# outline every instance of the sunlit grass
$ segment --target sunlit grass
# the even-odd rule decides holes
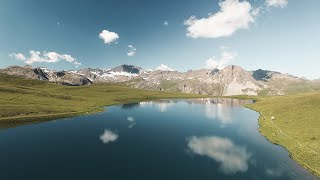
[[[291,154],[292,158],[296,160],[300,164],[308,169],[320,177],[320,92],[314,92],[310,93],[305,93],[285,96],[267,97],[258,97],[257,103],[246,106],[261,113],[260,119],[259,117],[260,132],[272,142],[284,146]],[[273,120],[270,118],[272,117],[276,118]]]
[[[9,127],[21,124],[22,123],[39,122],[47,120],[60,118],[91,113],[102,111],[103,107],[105,106],[130,102],[136,102],[149,99],[170,98],[182,98],[205,97],[191,94],[175,93],[155,91],[141,90],[128,87],[122,84],[100,84],[85,86],[74,87],[58,85],[48,82],[35,80],[31,80],[0,74],[0,127]]]

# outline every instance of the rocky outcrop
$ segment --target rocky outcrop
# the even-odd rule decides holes
[[[52,79],[50,81],[62,84],[64,85],[75,86],[87,85],[92,84],[92,81],[90,80],[86,77],[85,76],[74,73],[66,72],[55,72]]]
[[[249,95],[257,95],[259,90],[262,90],[264,87],[264,85],[254,79],[251,74],[240,67],[238,66],[230,65],[215,74],[213,78],[215,83],[219,83],[222,87],[223,91],[222,95],[228,95],[226,96],[235,95],[240,95],[244,94]]]

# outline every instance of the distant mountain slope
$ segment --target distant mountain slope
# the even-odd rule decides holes
[[[259,90],[263,89],[264,85],[253,78],[250,73],[244,70],[240,67],[232,65],[233,66],[228,66],[220,71],[216,69],[214,70],[205,69],[189,71],[185,72],[169,71],[155,71],[142,75],[142,79],[136,79],[129,84],[137,88],[150,89],[154,89],[172,91],[177,91],[181,92],[202,94],[219,95],[238,95],[242,94],[253,95],[257,95]]]
[[[132,87],[144,89],[201,94],[205,94],[218,96],[243,95],[281,95],[300,92],[314,91],[320,89],[320,85],[319,81],[312,81],[287,74],[283,74],[279,72],[265,70],[247,71],[238,66],[232,65],[226,67],[220,70],[216,69],[210,69],[190,70],[186,72],[154,70],[156,71],[148,70],[132,65],[122,65],[110,69],[88,68],[75,71],[54,71],[43,68],[33,68],[30,66],[19,67],[21,66],[13,66],[0,70],[0,72],[12,75],[34,79],[38,79],[68,85],[86,85],[94,83],[99,83],[112,82],[116,83],[121,82],[125,83]]]
[[[65,85],[76,86],[92,84],[92,82],[86,77],[82,75],[75,73],[71,71],[70,72],[66,71],[52,71],[45,68],[33,68],[30,66],[26,66],[22,67],[18,66],[11,66],[5,69],[1,69],[0,72],[3,73],[20,77],[23,77],[31,79],[36,79],[49,81]]]
[[[284,74],[279,72],[273,71],[264,70],[258,69],[260,70],[252,71],[251,73],[254,78],[258,81],[262,82],[270,88],[268,88],[264,89],[264,92],[259,92],[262,94],[272,95],[275,93],[280,95],[287,94],[312,91],[317,90],[318,90],[320,86],[314,82],[310,80],[303,78],[296,77],[292,75],[288,74]]]

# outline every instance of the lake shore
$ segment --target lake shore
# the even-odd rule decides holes
[[[169,92],[144,90],[131,88],[123,84],[96,84],[88,86],[80,86],[76,87],[68,86],[63,86],[44,81],[34,80],[11,76],[4,74],[0,74],[0,128],[7,128],[32,123],[42,122],[57,119],[90,114],[103,111],[105,106],[159,99],[168,98],[193,98],[210,97],[206,95],[189,94]]]
[[[290,154],[290,157],[295,160],[298,164],[302,166],[318,177],[320,178],[320,141],[319,143],[320,134],[319,130],[320,124],[317,114],[319,114],[320,104],[320,92],[315,92],[313,93],[306,93],[293,95],[274,97],[258,97],[256,103],[245,105],[248,108],[258,112],[260,116],[258,121],[260,133],[273,143],[285,147]]]
[[[26,124],[42,122],[57,119],[90,114],[103,111],[105,106],[127,103],[169,98],[192,98],[211,97],[204,95],[189,94],[155,91],[141,90],[128,87],[122,84],[99,84],[87,86],[73,87],[64,86],[42,81],[26,79],[0,74],[0,128],[8,128]],[[259,123],[260,129],[260,133],[266,137],[270,142],[281,145],[287,149],[293,159],[320,178],[320,145],[319,141],[320,137],[320,122],[317,118],[320,107],[320,93],[314,92],[287,96],[269,97],[235,96],[228,98],[247,99],[254,99],[258,101],[254,104],[249,104],[245,106],[260,113]],[[271,117],[276,117],[272,121]]]

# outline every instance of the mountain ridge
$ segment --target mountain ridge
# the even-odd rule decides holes
[[[10,66],[4,69],[0,69],[0,73],[33,79],[48,81],[64,85],[76,86],[89,85],[95,83],[125,83],[130,86],[136,88],[154,90],[179,92],[220,96],[245,95],[283,95],[295,92],[300,92],[311,91],[320,89],[320,85],[317,81],[313,81],[274,71],[260,69],[253,71],[247,71],[240,66],[232,65],[227,66],[222,69],[207,69],[189,70],[185,72],[156,70],[148,70],[132,65],[124,64],[110,69],[88,68],[77,70],[59,71],[55,71],[42,67],[38,67],[34,68],[30,66]]]

